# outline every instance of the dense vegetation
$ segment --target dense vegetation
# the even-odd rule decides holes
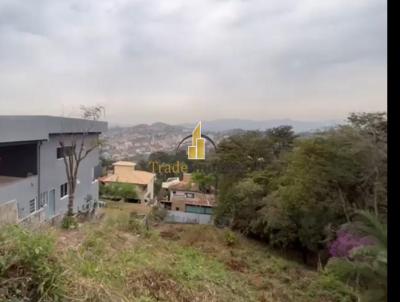
[[[348,124],[317,133],[309,138],[296,137],[291,128],[286,125],[263,132],[251,132],[231,137],[219,144],[218,151],[213,160],[217,165],[217,173],[219,180],[219,207],[217,213],[217,221],[228,223],[231,227],[251,236],[261,239],[276,247],[301,251],[306,262],[309,255],[318,256],[319,262],[325,263],[330,256],[337,256],[329,252],[329,247],[340,239],[341,230],[346,226],[356,241],[363,236],[354,230],[360,223],[357,213],[361,211],[370,218],[369,223],[386,230],[387,203],[387,122],[385,113],[350,114]],[[375,254],[380,260],[376,262],[369,282],[357,283],[357,288],[372,290],[376,287],[385,288],[386,261],[386,244],[376,244],[360,241],[351,248],[363,247],[373,245]],[[349,266],[356,266],[357,261],[367,264],[370,258],[349,253],[341,256]],[[373,231],[363,235],[374,241],[379,240]],[[352,280],[359,280],[361,272],[354,274]],[[379,285],[372,281],[373,276],[379,279]],[[373,257],[371,249],[366,253]],[[349,281],[348,274],[344,281]]]
[[[367,223],[362,217],[366,215],[374,220],[373,224],[386,231],[387,203],[387,119],[385,113],[351,114],[345,124],[305,136],[296,135],[290,126],[282,126],[263,131],[250,131],[229,137],[221,142],[215,154],[209,153],[206,161],[188,163],[183,154],[168,154],[161,152],[153,154],[150,159],[172,163],[179,160],[188,164],[194,173],[194,179],[205,192],[214,186],[218,188],[218,206],[215,219],[218,225],[226,225],[246,235],[257,238],[279,249],[300,252],[305,263],[321,267],[332,262],[353,272],[340,274],[333,269],[334,265],[327,266],[345,281],[352,284],[360,291],[382,292],[386,285],[385,245],[375,243],[383,241],[376,237],[376,232],[361,233],[358,226]],[[373,262],[375,266],[358,270],[359,264],[367,264],[376,256],[381,260]],[[357,250],[366,252],[369,256],[352,253]],[[371,255],[370,245],[374,247],[376,255]],[[381,281],[372,283],[371,276]],[[159,179],[175,175],[160,175]],[[369,279],[361,276],[370,273]],[[383,247],[377,251],[376,246]]]

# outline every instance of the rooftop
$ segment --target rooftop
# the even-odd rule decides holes
[[[134,167],[136,164],[134,162],[124,161],[118,161],[114,163],[113,162],[113,166],[129,166]]]
[[[23,116],[0,115],[0,143],[12,142],[46,140],[48,139],[50,134],[73,133],[100,133],[107,130],[107,122],[101,121],[96,121],[74,118],[51,116],[42,116],[38,115],[30,116],[29,115]]]
[[[152,181],[155,176],[155,174],[145,171],[134,170],[127,175],[114,175],[116,174],[105,176],[101,178],[100,177],[100,181],[105,182],[115,182],[128,183],[142,185],[147,185]]]
[[[200,192],[199,187],[197,184],[192,181],[180,181],[179,183],[173,184],[168,187],[169,190],[180,191],[187,191],[196,192]]]
[[[186,205],[205,206],[212,207],[216,206],[215,197],[214,195],[210,194],[197,194],[199,195],[195,198],[191,199],[186,199],[185,203]]]

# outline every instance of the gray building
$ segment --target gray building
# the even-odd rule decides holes
[[[65,151],[59,146],[62,141],[66,147],[74,141],[84,141],[86,150],[95,145],[100,133],[107,130],[107,122],[92,121],[81,119],[47,116],[0,116],[0,224],[19,222],[41,222],[62,215],[67,211],[68,197],[68,187],[64,160],[63,155]],[[75,193],[75,211],[90,208],[98,198],[98,178],[100,169],[99,160],[99,150],[97,146],[81,163],[77,179],[77,187]]]

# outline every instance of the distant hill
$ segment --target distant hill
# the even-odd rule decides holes
[[[173,151],[181,140],[192,132],[195,125],[193,124],[170,125],[162,122],[157,122],[152,124],[138,124],[134,126],[124,127],[110,127],[109,130],[102,135],[106,142],[102,149],[104,158],[111,158],[115,160],[137,160],[157,151]],[[257,121],[237,119],[226,119],[222,120],[207,121],[203,122],[203,133],[208,135],[216,144],[223,139],[229,136],[242,133],[248,130],[263,130],[274,127],[284,125],[292,125],[296,133],[302,137],[310,136],[314,130],[335,125],[335,121],[319,122],[314,122],[294,121],[287,119],[263,121]]]
[[[326,121],[298,121],[289,119],[285,119],[269,120],[259,121],[240,119],[220,119],[216,120],[208,121],[203,121],[203,129],[206,131],[218,132],[230,130],[234,129],[251,130],[263,130],[274,127],[284,125],[291,125],[296,132],[306,132],[333,126],[338,124],[340,122],[332,120]],[[196,125],[187,123],[179,125],[185,127],[192,128]]]

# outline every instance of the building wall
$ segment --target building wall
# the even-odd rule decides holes
[[[134,167],[132,166],[114,165],[114,174],[122,178],[129,178],[133,171],[134,171]]]
[[[147,186],[146,198],[150,199],[151,201],[154,197],[154,185],[155,177],[153,177],[153,178]]]
[[[187,191],[172,191],[170,192],[171,210],[177,211],[186,212],[186,206],[187,202],[190,202],[190,200],[203,197],[205,195],[204,193]],[[193,194],[194,198],[188,197],[186,197],[186,194]],[[204,212],[199,209],[199,213]],[[211,212],[213,210],[207,210]],[[193,212],[193,207],[192,210]]]
[[[62,198],[60,195],[60,186],[67,182],[64,160],[62,158],[57,160],[57,148],[61,139],[67,147],[71,143],[72,139],[78,136],[64,135],[51,135],[48,141],[42,143],[40,147],[40,192],[49,192],[50,190],[55,189],[55,216],[65,213],[67,211],[68,195]],[[94,200],[98,200],[98,184],[97,180],[93,181],[94,168],[99,164],[99,149],[96,148],[81,162],[78,174],[78,182],[75,194],[75,200],[74,211],[82,210],[82,207],[86,205],[86,201],[87,195],[91,195]],[[97,135],[93,134],[92,133],[86,142],[86,146],[90,147]]]
[[[183,199],[172,199],[171,202],[171,209],[175,211],[180,211],[185,212],[185,207],[186,201]]]
[[[38,176],[30,176],[32,177],[22,178],[15,182],[9,184],[0,188],[0,211],[7,211],[8,207],[2,205],[5,205],[14,200],[17,202],[18,214],[20,219],[30,214],[29,201],[37,198],[38,190]]]
[[[205,194],[200,192],[182,191],[172,191],[174,190],[170,191],[170,200],[188,200],[192,199],[190,197],[186,197],[186,194],[194,194],[194,198],[200,198],[208,194]]]
[[[2,225],[9,224],[13,224],[18,222],[18,214],[17,201],[13,200],[6,203],[1,203],[0,206],[0,228]]]
[[[138,197],[139,200],[140,198],[140,201],[144,201],[145,196],[147,192],[146,187],[145,185],[132,184],[132,186],[134,186],[136,190]]]

